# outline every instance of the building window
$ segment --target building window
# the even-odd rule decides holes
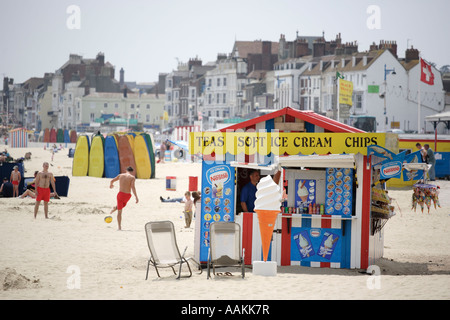
[[[227,78],[224,77],[223,80],[223,86],[226,86],[227,84],[227,80],[226,82]]]
[[[115,103],[115,107],[117,110],[119,106],[118,103]]]
[[[133,104],[131,104],[130,107],[132,109],[134,109],[135,105]]]
[[[211,99],[212,101],[212,94],[208,94],[208,104],[211,104],[212,103]]]
[[[324,109],[325,111],[329,111],[332,110],[332,100],[333,96],[332,94],[328,94],[324,96],[324,100],[323,101],[324,105]]]
[[[363,94],[361,93],[354,93],[352,98],[353,100],[353,104],[355,108],[356,109],[361,110],[363,106]]]
[[[308,97],[301,97],[300,104],[300,110],[308,110]]]
[[[150,115],[146,115],[146,122],[150,122]]]
[[[104,108],[108,108],[108,103],[104,103]]]
[[[318,113],[319,111],[319,97],[314,97],[314,112]]]
[[[210,88],[212,84],[212,80],[210,79],[208,79],[208,85]]]
[[[220,78],[217,78],[217,86],[220,86]]]
[[[223,103],[226,104],[226,93],[224,93],[223,96]]]
[[[220,103],[220,95],[218,92],[216,95],[216,103]]]
[[[150,109],[150,104],[147,104],[146,107],[148,109]]]
[[[92,123],[95,119],[95,114],[94,113],[90,113],[90,120]]]

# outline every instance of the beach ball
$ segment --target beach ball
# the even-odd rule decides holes
[[[107,223],[111,223],[113,219],[111,216],[106,216],[104,219],[105,222]]]

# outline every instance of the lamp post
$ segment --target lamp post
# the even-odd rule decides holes
[[[384,86],[385,90],[384,95],[384,111],[385,121],[384,128],[384,132],[387,132],[387,128],[388,120],[386,103],[387,87],[387,75],[391,73],[393,74],[391,75],[396,75],[395,68],[391,69],[387,69],[386,64],[384,66]]]

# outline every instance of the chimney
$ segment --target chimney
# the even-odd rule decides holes
[[[310,51],[308,46],[308,42],[304,39],[297,39],[295,42],[295,58],[296,58],[308,55],[310,54]]]
[[[272,59],[272,42],[270,41],[262,41],[262,54],[261,69],[264,70],[272,70],[273,66],[271,63]]]
[[[120,81],[119,79],[120,88],[123,88],[124,84],[124,70],[125,69],[121,68],[120,73]]]
[[[380,49],[384,49],[389,50],[397,59],[397,46],[396,41],[388,41],[380,40],[379,50]]]
[[[194,58],[189,59],[188,65],[188,69],[191,70],[192,66],[202,66],[202,60],[198,59],[198,57]]]
[[[323,39],[319,39],[315,41],[314,40],[313,47],[313,57],[320,57],[325,55],[325,42],[321,40]]]
[[[419,52],[418,50],[411,47],[411,48],[406,50],[405,55],[405,62],[409,62],[413,60],[418,60],[419,58]]]
[[[96,60],[98,61],[99,65],[100,66],[104,66],[105,62],[105,58],[103,53],[99,52],[97,55]]]
[[[370,44],[370,49],[368,50],[373,51],[380,49],[379,48],[375,43],[374,41],[371,46]]]

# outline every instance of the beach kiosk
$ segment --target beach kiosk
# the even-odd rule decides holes
[[[277,262],[278,266],[296,265],[301,266],[341,268],[367,268],[383,255],[384,225],[394,213],[379,173],[381,169],[373,166],[384,159],[377,157],[387,151],[394,153],[398,152],[398,138],[396,134],[378,133],[367,133],[313,112],[286,108],[213,132],[198,132],[190,134],[190,154],[203,154],[201,193],[201,214],[196,218],[195,235],[195,256],[202,264],[207,262],[209,245],[209,225],[215,221],[235,221],[241,225],[242,235],[242,245],[245,250],[245,262],[248,266],[254,261],[261,261],[262,251],[257,216],[254,212],[242,212],[240,204],[240,190],[249,180],[249,170],[258,168],[262,177],[266,175],[280,175],[279,184],[283,197],[273,233],[268,260]],[[375,213],[379,208],[387,211]]]
[[[11,148],[26,148],[28,145],[28,135],[29,131],[27,129],[23,128],[18,128],[14,129],[9,132],[10,136],[9,143]]]

